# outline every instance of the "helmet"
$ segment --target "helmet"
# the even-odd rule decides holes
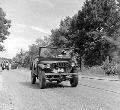
[[[66,51],[64,50],[62,50],[61,54],[66,54]]]

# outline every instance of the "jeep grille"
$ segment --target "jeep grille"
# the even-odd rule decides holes
[[[57,63],[53,63],[51,64],[52,68],[61,67],[59,68],[65,67],[69,67],[69,63],[67,62],[61,62]]]

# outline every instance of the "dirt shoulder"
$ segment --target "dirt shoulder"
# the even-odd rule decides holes
[[[118,80],[119,80],[118,75],[109,75],[109,76],[104,74],[104,71],[100,68],[102,67],[92,67],[88,69],[80,72],[79,73],[81,76],[92,77],[90,78],[94,77],[104,79]]]

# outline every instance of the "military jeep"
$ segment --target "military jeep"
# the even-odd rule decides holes
[[[41,47],[39,47],[39,56],[37,56],[34,58],[33,59],[30,67],[31,71],[31,83],[34,84],[35,84],[37,78],[39,81],[39,85],[40,89],[44,89],[46,86],[46,81],[52,82],[55,81],[58,83],[61,83],[63,81],[69,80],[70,82],[71,87],[76,87],[78,84],[78,75],[76,67],[77,67],[76,61],[75,61],[73,57],[72,59],[70,55],[65,52],[71,49],[61,49],[63,50],[65,51],[60,51],[62,50],[57,48]]]
[[[5,60],[4,61],[3,60],[1,64],[2,70],[6,69],[9,70],[9,62]]]

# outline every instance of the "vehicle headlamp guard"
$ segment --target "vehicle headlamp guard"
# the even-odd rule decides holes
[[[71,65],[73,68],[75,66],[75,62],[72,62]]]

